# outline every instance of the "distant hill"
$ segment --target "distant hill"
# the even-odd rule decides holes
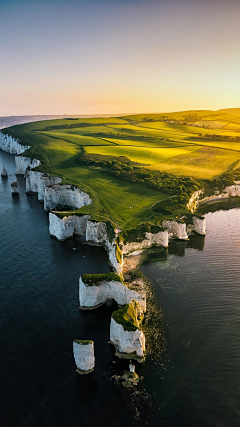
[[[219,113],[223,113],[232,114],[240,115],[240,108],[231,108],[227,109],[222,109],[218,110]]]

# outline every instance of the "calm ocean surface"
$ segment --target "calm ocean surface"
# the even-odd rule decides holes
[[[0,158],[10,174],[7,180],[0,179],[0,367],[0,426],[6,427],[103,426],[156,426],[183,427],[218,426],[240,427],[240,212],[239,208],[207,214],[207,237],[193,236],[189,242],[172,242],[168,250],[160,252],[156,261],[142,267],[142,271],[151,281],[154,286],[158,303],[164,311],[164,326],[167,348],[163,360],[163,368],[149,360],[142,366],[136,366],[137,372],[144,377],[139,388],[151,394],[151,400],[143,393],[138,396],[133,396],[121,386],[116,385],[111,377],[127,368],[128,363],[114,357],[114,348],[108,344],[110,318],[113,306],[102,307],[95,311],[81,312],[78,307],[78,280],[80,274],[105,272],[110,270],[104,249],[83,245],[75,239],[60,243],[48,235],[48,216],[35,196],[26,196],[24,178],[18,178],[20,186],[20,198],[11,198],[10,183],[15,180],[14,156],[0,152]],[[72,342],[74,338],[95,339],[96,368],[92,375],[79,377],[76,372],[72,354]]]

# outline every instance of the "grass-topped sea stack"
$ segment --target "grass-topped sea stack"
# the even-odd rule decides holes
[[[86,374],[92,372],[94,369],[95,364],[94,349],[94,342],[91,340],[81,340],[75,339],[73,342],[73,350],[74,358],[77,368],[77,372],[80,374]]]
[[[126,305],[122,308],[116,311],[112,314],[110,328],[110,342],[115,345],[116,349],[116,356],[127,358],[136,359],[140,362],[144,360],[145,344],[145,337],[143,332],[141,329],[141,323],[143,319],[143,312],[141,306],[136,301],[132,301],[132,303]]]

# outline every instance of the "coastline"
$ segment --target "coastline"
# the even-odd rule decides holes
[[[58,212],[57,208],[66,206],[78,209],[85,205],[93,203],[87,194],[74,185],[69,185],[61,184],[62,178],[39,172],[32,170],[40,165],[40,161],[36,159],[17,155],[24,153],[31,146],[24,146],[16,139],[5,134],[2,138],[1,148],[6,151],[15,154],[16,171],[20,175],[26,175],[26,193],[38,193],[38,199],[44,203],[44,210],[49,212],[49,233],[60,241],[71,238],[75,235],[84,236],[86,243],[92,245],[103,246],[108,254],[110,264],[114,271],[122,277],[131,277],[131,270],[134,265],[134,269],[139,267],[138,259],[141,260],[141,257],[136,257],[137,262],[129,263],[129,258],[134,259],[135,255],[139,255],[142,250],[157,246],[168,248],[168,242],[169,238],[174,238],[180,240],[186,240],[190,232],[195,232],[201,235],[205,235],[205,219],[198,216],[192,215],[190,223],[184,222],[184,217],[181,221],[177,220],[167,220],[163,221],[163,228],[150,227],[149,232],[145,229],[138,233],[136,241],[129,240],[129,233],[125,233],[123,239],[119,230],[113,230],[111,224],[102,222],[92,221],[90,215],[74,215],[74,209],[69,213],[69,208],[66,214],[61,210]],[[193,194],[190,199],[187,207],[194,212],[198,204],[202,190]],[[231,187],[227,187],[230,188],[229,193],[223,193],[225,198],[229,197],[232,193]],[[210,203],[212,199],[207,197],[205,203]],[[123,339],[124,332],[122,333],[120,339]],[[199,204],[204,205],[204,199]],[[88,309],[97,308],[88,306]],[[116,300],[113,293],[111,297]],[[143,282],[138,284],[143,287]],[[236,197],[239,192],[235,192]],[[128,302],[131,303],[131,297]],[[134,232],[136,238],[136,230]]]

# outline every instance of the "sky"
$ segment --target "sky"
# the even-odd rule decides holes
[[[0,0],[0,116],[43,114],[108,114],[165,112],[195,109],[216,109],[240,107],[240,0]]]

